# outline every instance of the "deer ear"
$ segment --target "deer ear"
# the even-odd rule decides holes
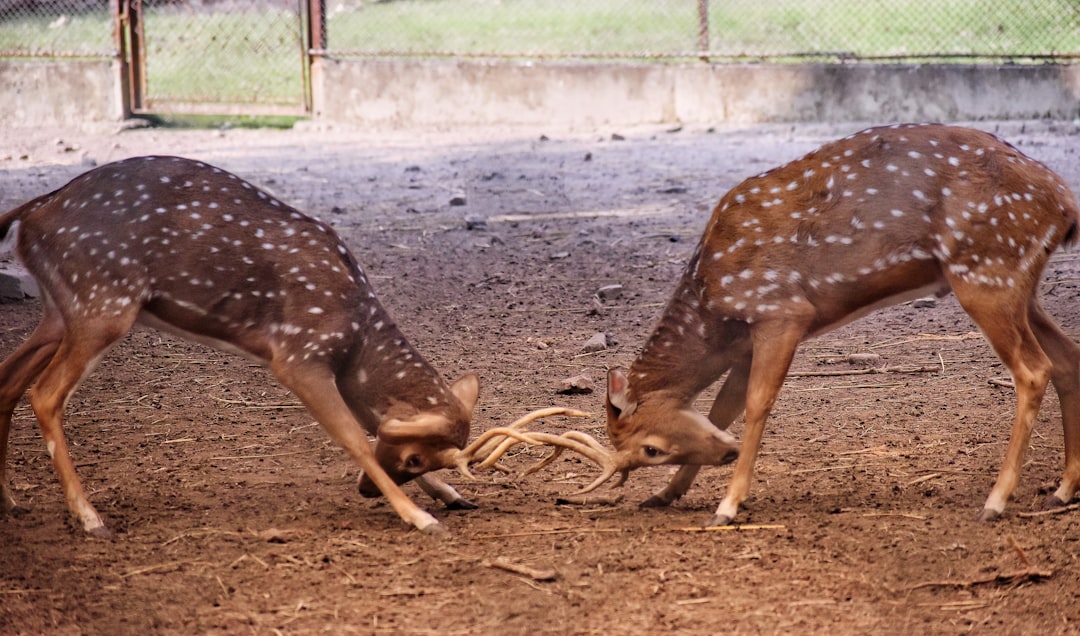
[[[631,401],[629,393],[629,383],[624,368],[612,368],[608,374],[607,403],[608,409],[614,420],[618,420],[621,415],[631,413],[637,405]]]
[[[466,373],[451,385],[451,391],[456,398],[460,401],[464,408],[469,419],[471,420],[473,410],[476,404],[479,388],[479,383],[478,376],[474,373]]]

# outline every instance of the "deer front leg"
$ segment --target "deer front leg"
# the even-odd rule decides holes
[[[427,473],[416,478],[417,485],[428,495],[434,499],[443,503],[448,510],[469,510],[478,508],[478,506],[463,497],[452,487],[436,477],[431,473]]]
[[[744,411],[747,384],[749,376],[751,358],[747,356],[736,363],[731,369],[716,397],[708,415],[710,422],[721,430],[726,430],[731,424]],[[643,508],[666,507],[679,499],[688,491],[701,468],[697,465],[683,465],[673,476],[666,486],[640,504]]]
[[[779,393],[796,349],[806,332],[801,324],[790,318],[786,321],[773,325],[758,325],[752,332],[754,347],[748,375],[745,405],[746,423],[742,445],[726,495],[706,527],[729,525],[737,515],[739,507],[749,494],[754,462],[759,450],[765,423]]]
[[[358,464],[366,477],[370,479],[389,502],[396,513],[407,523],[426,533],[440,533],[446,531],[433,516],[417,506],[387,474],[378,463],[361,425],[355,418],[339,392],[333,375],[329,369],[320,364],[297,365],[274,358],[270,367],[281,383],[296,395],[335,442],[349,453]]]

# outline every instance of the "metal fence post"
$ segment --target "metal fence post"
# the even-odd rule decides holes
[[[709,37],[709,15],[708,0],[698,0],[697,6],[698,12],[698,33],[697,42],[698,50],[701,54],[698,58],[703,61],[708,62],[710,57],[707,54],[710,46]]]

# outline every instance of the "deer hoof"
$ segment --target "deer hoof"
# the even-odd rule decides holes
[[[1002,512],[989,508],[983,508],[977,518],[978,522],[992,522],[1000,518]]]
[[[29,512],[29,508],[16,504],[12,502],[12,503],[0,506],[0,517],[6,516],[17,517],[27,514]]]
[[[1066,506],[1070,502],[1063,501],[1058,498],[1056,494],[1049,494],[1044,500],[1042,506],[1042,510],[1052,510]]]
[[[440,523],[436,520],[432,519],[432,521],[423,525],[417,525],[415,526],[421,533],[432,536],[444,536],[448,534],[447,529]]]
[[[446,510],[473,510],[478,508],[478,505],[464,498],[459,498],[445,504]]]
[[[672,502],[658,495],[654,495],[639,503],[639,508],[659,508],[668,507]]]
[[[713,516],[705,526],[706,527],[715,527],[731,525],[733,518],[725,514],[720,514],[718,513]]]
[[[112,535],[111,531],[104,525],[99,525],[97,526],[85,528],[85,532],[92,537],[104,539],[110,538]]]

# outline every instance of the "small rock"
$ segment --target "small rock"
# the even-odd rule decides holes
[[[449,206],[464,206],[467,202],[465,197],[461,195],[451,197],[449,201]]]
[[[559,394],[569,395],[590,394],[595,390],[595,385],[591,378],[583,373],[579,375],[563,379],[557,392]]]
[[[932,296],[926,297],[917,299],[912,302],[912,307],[921,309],[922,308],[932,308],[936,307],[936,298]]]
[[[606,334],[598,332],[583,344],[581,351],[584,353],[591,353],[606,350],[608,347],[608,342]]]
[[[467,230],[483,230],[487,229],[487,218],[479,215],[467,215],[464,219]]]
[[[600,288],[596,291],[596,296],[603,301],[617,299],[621,297],[623,288],[621,284],[609,284],[611,285],[606,285]]]
[[[36,282],[32,276],[18,264],[10,263],[0,263],[0,298],[10,300],[22,300],[26,298],[38,298],[40,293]]]
[[[587,152],[584,156],[584,161],[587,161],[585,162],[591,161],[593,157],[591,152]]]
[[[875,366],[881,364],[881,357],[879,354],[867,352],[859,352],[855,353],[852,353],[847,356],[847,362],[855,364],[860,364],[870,366]]]
[[[611,136],[611,140],[614,141],[619,141],[626,140],[624,136],[618,133],[613,133]]]
[[[548,257],[552,260],[558,260],[568,258],[571,253],[563,251],[564,252],[559,252],[553,253]]]

